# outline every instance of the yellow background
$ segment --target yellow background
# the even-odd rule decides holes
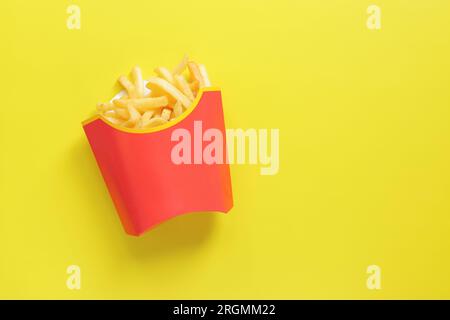
[[[377,32],[366,28],[368,0],[319,1],[311,0],[143,1],[33,1],[5,0],[1,8],[0,206],[0,298],[409,298],[450,298],[450,61],[450,2],[442,0],[400,1],[375,1],[382,9],[382,28]],[[109,99],[116,88],[114,80],[138,63],[149,77],[154,66],[175,66],[185,52],[207,66],[214,85],[222,88],[227,126],[231,128],[280,128],[280,170],[277,176],[260,176],[258,166],[232,166],[235,205],[230,214],[185,215],[164,224],[140,238],[128,237],[123,231],[80,124],[94,109],[97,102]],[[66,267],[74,263],[82,267],[82,289],[76,292],[66,289]],[[373,263],[382,268],[382,290],[369,291],[366,286],[366,268]],[[81,7],[81,30],[66,29],[67,7],[73,3]]]

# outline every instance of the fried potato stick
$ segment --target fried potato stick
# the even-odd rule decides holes
[[[154,88],[159,89],[163,91],[170,96],[176,100],[179,100],[185,108],[188,108],[192,102],[188,97],[187,97],[173,85],[167,81],[163,79],[157,77],[153,77],[149,79],[148,80],[147,87],[151,89]]]

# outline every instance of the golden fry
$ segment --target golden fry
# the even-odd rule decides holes
[[[185,108],[188,108],[192,102],[192,101],[174,86],[170,83],[164,79],[162,79],[157,77],[153,77],[148,80],[147,87],[151,89],[154,88],[162,90],[176,100],[179,100]]]
[[[141,119],[144,120],[146,120],[147,121],[151,119],[154,113],[154,111],[152,110],[148,111],[147,111],[142,115]]]
[[[182,113],[183,112],[181,103],[178,101],[177,101],[174,106],[173,109],[173,113],[174,117],[177,117],[181,115]]]
[[[128,128],[135,128],[136,126],[136,122],[129,120],[127,121],[126,121],[120,124],[122,126]]]
[[[136,94],[137,98],[140,98],[144,96],[144,84],[141,70],[139,66],[135,66],[132,70],[132,73],[131,73],[134,84]]]
[[[201,65],[198,65],[199,71],[201,76],[203,80],[203,83],[204,87],[210,87],[211,85],[206,68],[203,64],[199,64]]]
[[[164,79],[169,82],[173,84],[174,84],[174,79],[172,73],[167,69],[163,67],[158,67],[154,69],[154,71],[160,78]]]
[[[188,64],[188,68],[191,74],[192,79],[199,82],[199,88],[203,88],[205,85],[204,81],[201,74],[197,64],[195,62],[191,61]]]
[[[104,118],[113,124],[120,124],[121,121],[113,117],[107,116],[105,114]]]
[[[134,86],[129,80],[128,78],[122,75],[122,76],[119,77],[118,81],[127,92],[129,97],[132,98],[136,98],[136,90]]]
[[[132,106],[128,106],[128,108],[127,108],[130,115],[130,116],[126,123],[128,123],[131,125],[136,125],[136,124],[139,120],[141,116],[139,112]]]
[[[189,99],[194,100],[195,98],[193,93],[189,85],[183,75],[176,75],[174,76],[175,80],[175,83],[178,89],[180,89]]]
[[[183,73],[183,72],[186,68],[187,64],[189,60],[187,55],[184,55],[184,56],[182,60],[174,69],[172,73],[175,75],[179,75]]]
[[[107,103],[98,103],[97,106],[97,110],[100,112],[106,112],[114,109],[115,107],[113,103],[109,102]]]
[[[130,115],[127,109],[119,108],[115,108],[117,109],[114,109],[116,117],[124,120],[128,120],[130,117]]]
[[[154,113],[154,111],[152,110],[150,111],[146,111],[141,117],[138,122],[137,122],[135,127],[138,128],[145,128],[148,124]]]
[[[153,127],[167,123],[167,120],[163,119],[159,117],[155,117],[151,119],[150,119],[146,127],[147,128]]]
[[[164,108],[161,113],[161,118],[167,121],[169,120],[171,116],[172,110],[168,108]]]
[[[126,108],[129,106],[136,108],[140,112],[144,112],[149,110],[167,106],[169,102],[168,101],[167,97],[163,96],[158,97],[150,97],[135,99],[117,99],[113,101],[116,106],[120,108]]]

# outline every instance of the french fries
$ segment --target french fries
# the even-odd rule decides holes
[[[123,87],[127,92],[128,96],[131,98],[136,98],[136,90],[134,85],[130,82],[128,78],[122,75],[122,76],[119,77],[118,81]]]
[[[198,66],[200,74],[203,84],[204,87],[210,87],[211,85],[208,76],[206,68],[203,64],[202,64]]]
[[[192,91],[190,86],[186,80],[182,75],[175,75],[174,78],[174,80],[178,89],[189,98],[189,99],[194,100],[194,95]]]
[[[137,66],[135,66],[132,70],[132,76],[134,84],[137,97],[139,98],[143,97],[144,93],[144,82],[143,82],[141,69]]]
[[[198,82],[200,88],[203,88],[205,85],[204,80],[200,72],[200,70],[198,66],[195,62],[192,61],[188,63],[188,68],[190,72],[192,80]]]
[[[189,59],[187,55],[185,55],[182,60],[177,67],[175,67],[172,73],[175,75],[178,75],[182,73],[185,69],[189,61]]]
[[[177,101],[174,106],[173,111],[173,116],[176,117],[180,116],[181,115],[183,111],[181,103],[178,101]]]
[[[120,108],[125,108],[129,106],[132,106],[138,110],[138,111],[143,112],[153,109],[160,108],[168,105],[168,98],[164,96],[155,97],[154,98],[150,97],[143,98],[129,99],[122,99],[122,98],[114,100],[113,103],[116,106]]]
[[[172,110],[168,108],[164,108],[161,112],[161,118],[167,121],[169,120],[171,116]]]
[[[173,74],[167,69],[163,67],[159,67],[154,69],[155,73],[161,78],[164,79],[170,83],[172,83],[173,85],[174,81]]]
[[[192,102],[189,98],[188,98],[180,91],[174,86],[166,80],[161,78],[155,77],[153,77],[149,79],[148,78],[147,87],[151,89],[158,89],[160,90],[169,97],[181,102],[182,105],[186,108],[188,108]]]
[[[143,78],[141,69],[137,66],[133,67],[130,74],[130,79],[123,75],[117,79],[124,91],[110,102],[97,104],[97,112],[106,120],[113,124],[128,128],[143,129],[150,128],[162,125],[177,118],[189,107],[195,99],[200,89],[211,86],[206,69],[203,65],[190,61],[188,57],[184,56],[181,62],[171,71],[164,67],[158,67],[154,69],[156,76],[150,77],[146,82]],[[146,88],[150,89],[150,94],[145,94]]]

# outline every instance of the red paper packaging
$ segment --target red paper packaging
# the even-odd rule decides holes
[[[210,211],[228,212],[233,206],[230,172],[226,152],[226,135],[220,89],[208,88],[200,91],[192,106],[177,118],[163,125],[143,131],[115,126],[99,115],[83,122],[83,127],[101,172],[124,228],[127,233],[133,235],[140,235],[155,226],[173,217],[187,213]],[[216,161],[203,158],[203,151],[212,142],[220,144],[222,148],[216,148],[213,153]],[[181,139],[185,148],[190,141],[190,150],[186,149],[180,152]],[[215,131],[215,140],[209,133]],[[187,161],[179,163],[181,157]],[[224,161],[217,161],[220,157]]]

